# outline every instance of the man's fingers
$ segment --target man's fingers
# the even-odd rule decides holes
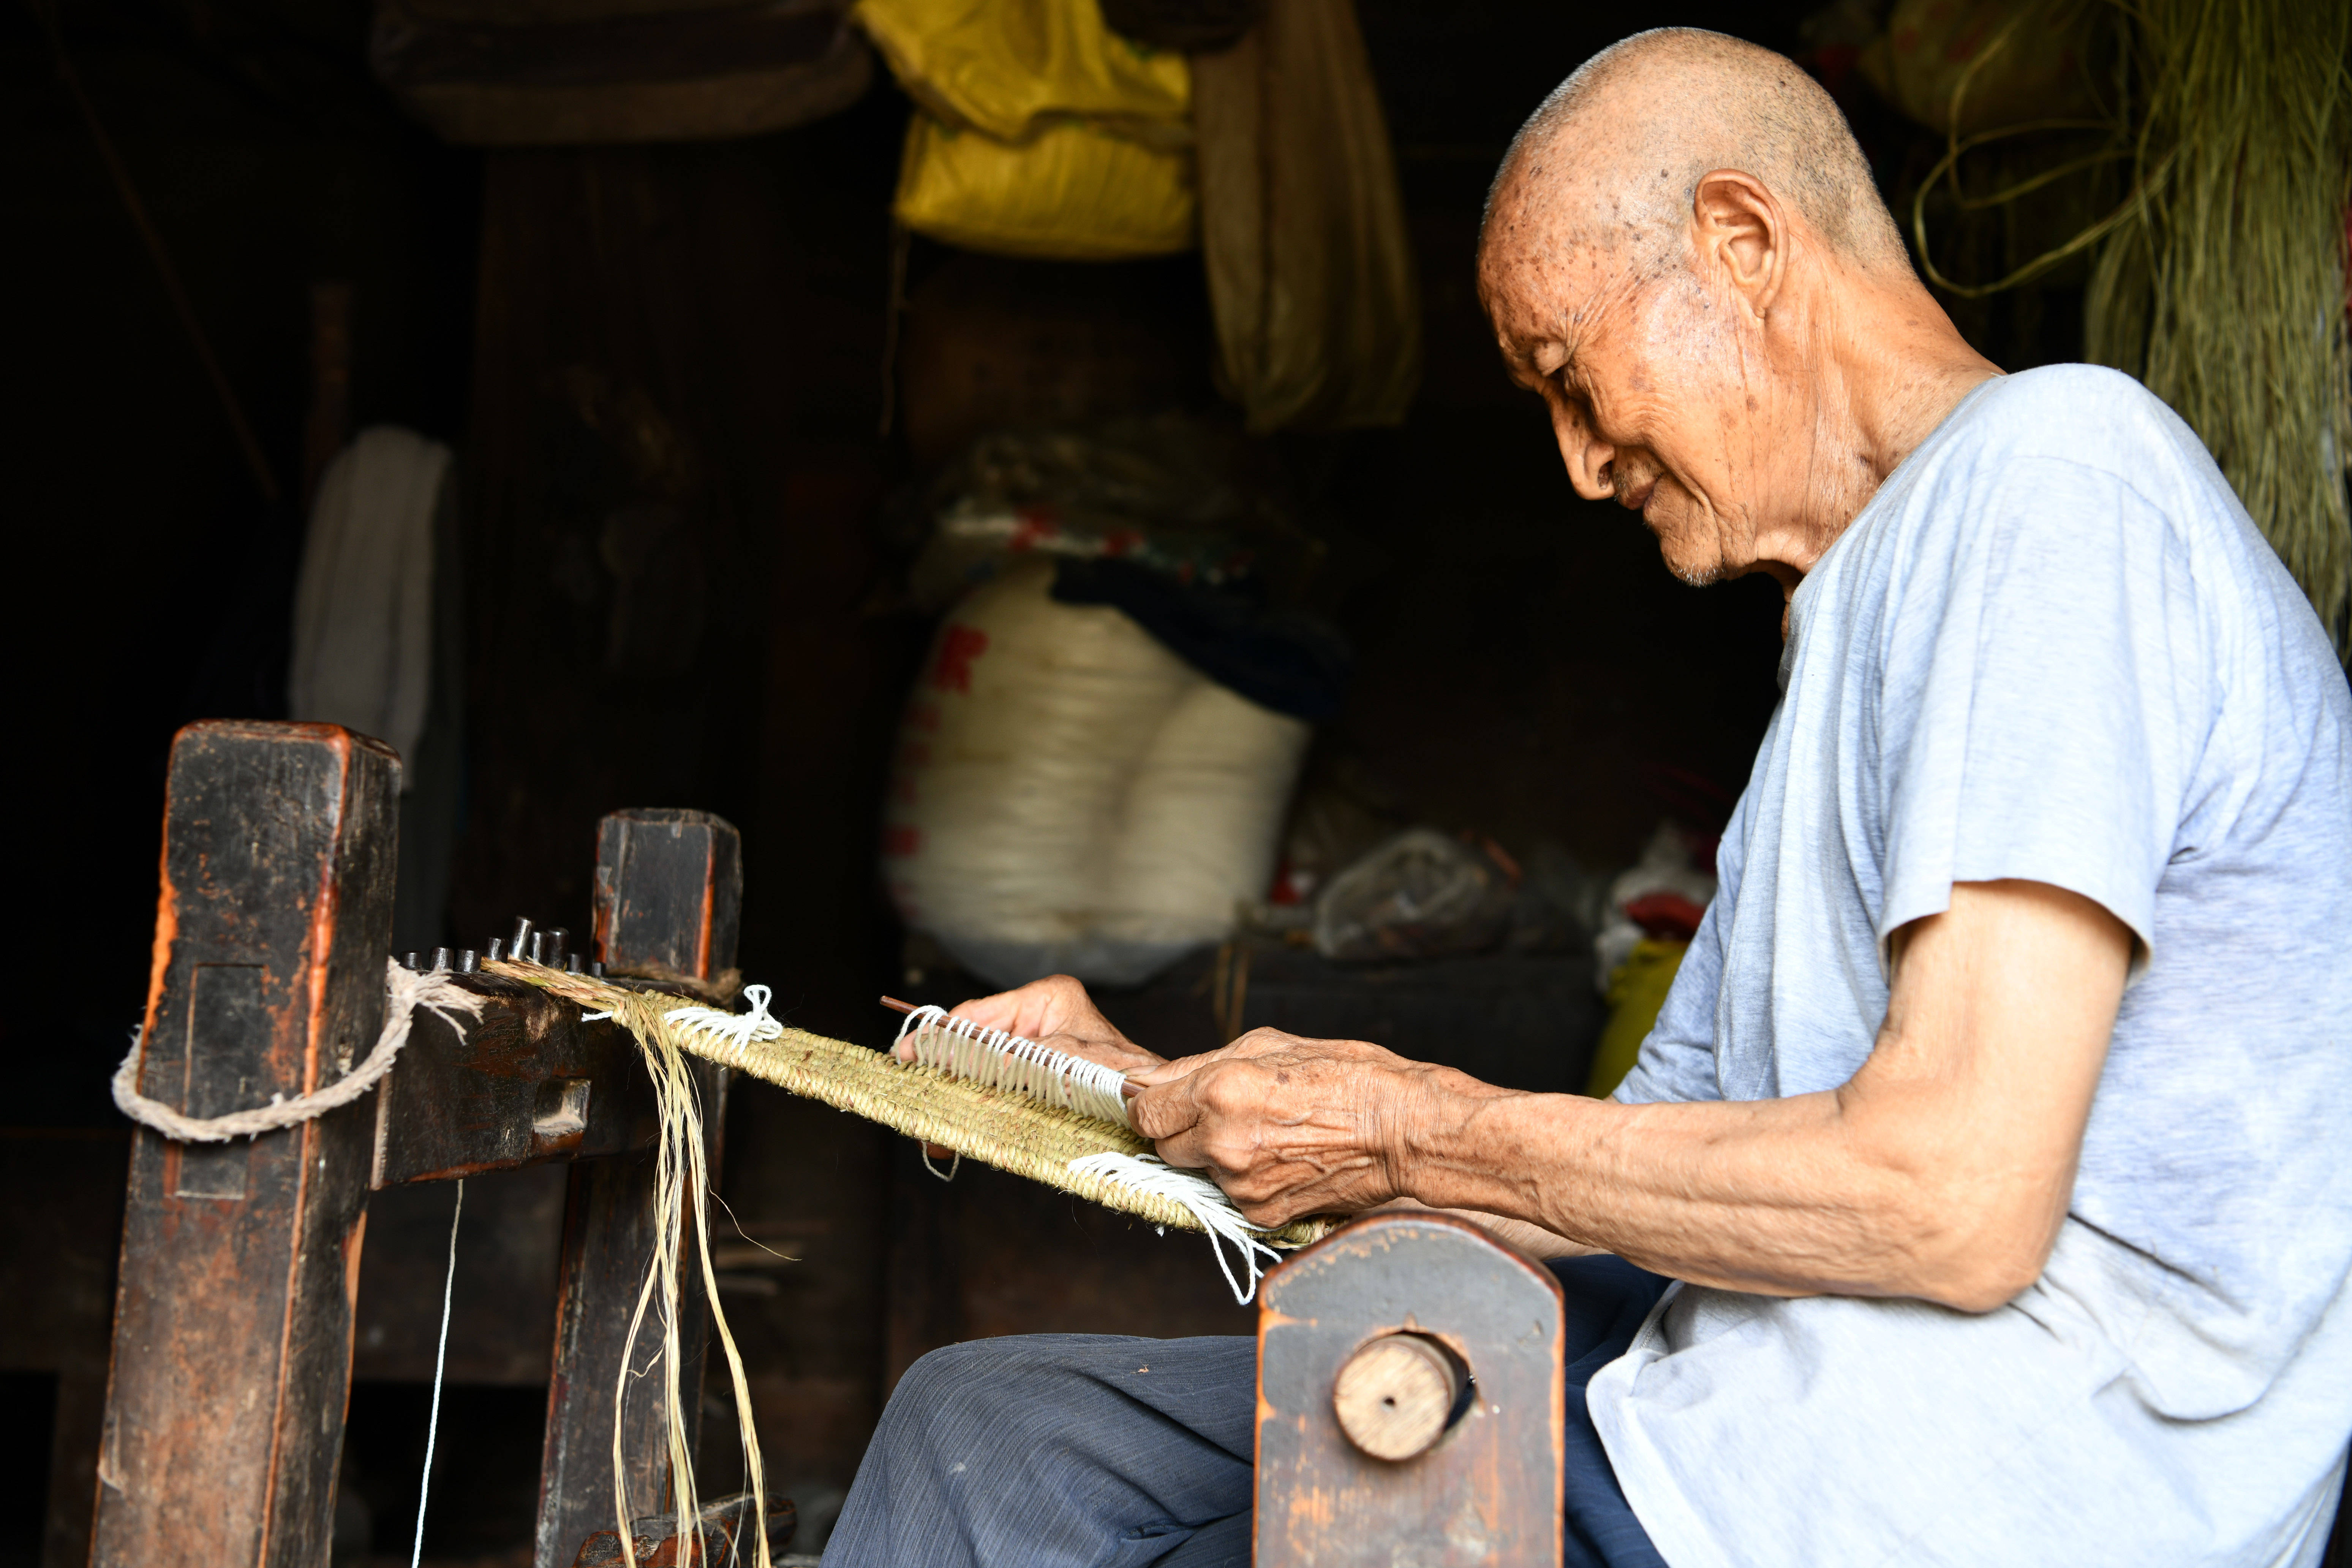
[[[1158,1060],[1146,1067],[1128,1068],[1127,1074],[1130,1081],[1148,1089],[1171,1085],[1195,1073],[1223,1057],[1224,1049],[1195,1056]]]
[[[1143,1093],[1128,1103],[1129,1122],[1139,1133],[1159,1144],[1177,1138],[1196,1125],[1200,1112],[1194,1095],[1194,1083],[1191,1075],[1181,1075],[1170,1081],[1146,1088]],[[1144,1081],[1150,1074],[1138,1073],[1130,1076],[1136,1081]],[[1181,1162],[1170,1158],[1164,1147],[1160,1156],[1173,1165]],[[1172,1064],[1162,1064],[1162,1068],[1150,1070],[1155,1073]]]

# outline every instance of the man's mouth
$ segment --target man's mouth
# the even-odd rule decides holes
[[[1620,504],[1629,510],[1643,513],[1646,521],[1646,508],[1656,489],[1657,479],[1653,479],[1621,492],[1618,498]]]

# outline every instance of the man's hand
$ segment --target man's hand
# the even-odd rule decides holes
[[[1213,1053],[1177,1059],[1133,1075],[1147,1089],[1130,1107],[1131,1120],[1171,1165],[1208,1171],[1251,1222],[1273,1227],[1307,1214],[1352,1213],[1387,1203],[1404,1192],[1401,1133],[1454,1099],[1499,1093],[1454,1069],[1411,1061],[1361,1041],[1308,1039],[1262,1027]]]
[[[1049,1047],[1131,1073],[1159,1066],[1165,1059],[1134,1044],[1098,1010],[1079,981],[1065,974],[1035,981],[1014,990],[967,1002],[951,1010],[950,1015],[1035,1041]],[[895,1050],[900,1060],[914,1060],[911,1045],[903,1041]]]
[[[1132,1073],[1160,1065],[1165,1059],[1135,1045],[1098,1010],[1079,981],[1068,975],[1055,975],[1003,993],[964,1003],[950,1011],[951,1016],[1032,1040],[1054,1049]],[[898,1059],[910,1062],[916,1058],[911,1040],[901,1040],[893,1049]],[[930,1158],[945,1157],[952,1151],[927,1142],[923,1151]]]

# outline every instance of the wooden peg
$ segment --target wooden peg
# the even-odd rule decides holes
[[[1402,1332],[1384,1335],[1360,1348],[1341,1367],[1334,1382],[1333,1405],[1340,1427],[1358,1448],[1375,1458],[1403,1462],[1429,1449],[1444,1433],[1465,1384],[1464,1373],[1451,1353],[1423,1335]]]

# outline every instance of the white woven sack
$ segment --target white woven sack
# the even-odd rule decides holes
[[[1196,672],[1114,608],[1064,605],[1050,598],[1051,565],[1037,563],[977,589],[947,617],[907,709],[887,817],[884,865],[892,897],[908,924],[933,934],[962,965],[1006,986],[1055,972],[1106,984],[1137,984],[1190,950],[1229,934],[1238,900],[1262,896],[1270,878],[1281,816],[1310,731],[1305,723],[1258,707]]]

